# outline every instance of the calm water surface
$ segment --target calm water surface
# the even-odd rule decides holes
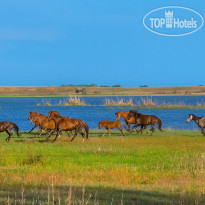
[[[105,119],[110,120],[116,120],[115,112],[120,110],[124,110],[128,111],[131,109],[128,107],[113,107],[103,106],[106,98],[115,99],[123,98],[126,99],[132,98],[134,105],[141,101],[141,98],[147,98],[145,97],[81,97],[88,106],[55,106],[61,100],[63,101],[67,98],[57,97],[11,97],[5,98],[0,98],[0,121],[6,120],[11,121],[15,123],[19,126],[20,130],[26,131],[32,128],[27,118],[30,111],[34,111],[45,114],[47,115],[50,110],[55,110],[59,111],[62,115],[71,117],[72,118],[79,118],[83,120],[88,124],[91,129],[98,129],[98,122]],[[191,113],[195,114],[199,116],[205,116],[205,109],[142,109],[138,109],[141,113],[148,114],[152,114],[158,116],[162,120],[163,124],[163,128],[182,129],[187,129],[191,130],[198,129],[196,124],[192,122],[188,124],[186,122],[187,117]],[[152,97],[152,100],[160,104],[165,103],[183,103],[189,105],[195,105],[198,103],[205,103],[205,96],[158,96],[156,97]],[[42,104],[42,101],[49,101],[53,105],[55,105],[51,107],[47,106],[37,106],[38,102]]]

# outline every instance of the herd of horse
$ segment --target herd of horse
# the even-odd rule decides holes
[[[84,142],[85,136],[88,140],[89,131],[89,127],[86,122],[76,118],[75,119],[65,116],[61,116],[58,111],[50,110],[48,116],[37,112],[30,112],[28,118],[34,126],[29,132],[29,133],[33,131],[36,127],[40,127],[34,137],[40,136],[44,130],[46,133],[46,140],[48,140],[52,134],[56,133],[56,138],[51,142],[55,142],[57,138],[61,136],[62,132],[65,131],[69,137],[72,133],[73,135],[70,141],[74,140],[78,133],[82,136]],[[155,130],[155,126],[158,125],[158,129],[162,132],[162,121],[157,116],[153,115],[147,115],[140,113],[136,110],[132,110],[128,111],[119,111],[115,113],[117,120],[113,121],[103,120],[98,123],[99,130],[101,127],[105,127],[105,131],[103,137],[108,130],[110,136],[110,130],[116,128],[120,130],[124,137],[124,132],[120,125],[124,125],[125,130],[129,131],[131,133],[135,131],[142,134],[143,130],[147,129],[147,126],[151,126],[151,128],[147,133],[151,132],[151,136]],[[5,141],[9,141],[12,135],[13,135],[12,130],[14,130],[18,136],[20,136],[18,127],[15,123],[8,121],[2,121],[0,124],[0,132],[7,132],[8,136]],[[200,128],[203,135],[205,135],[205,130],[204,132],[205,124],[205,117],[199,117],[193,114],[189,114],[186,122],[195,121]],[[124,117],[125,123],[119,121]],[[141,127],[138,131],[137,127]],[[131,125],[135,125],[131,128]]]

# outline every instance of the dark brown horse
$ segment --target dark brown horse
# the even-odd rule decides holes
[[[132,117],[136,118],[135,119],[135,126],[132,128],[139,126],[139,125],[144,126],[138,131],[142,133],[143,130],[147,128],[146,127],[147,125],[151,125],[151,127],[150,131],[152,131],[151,134],[152,135],[155,130],[155,125],[158,124],[158,128],[160,131],[164,131],[161,129],[162,123],[162,122],[157,116],[151,115],[147,115],[141,114],[135,111],[136,110],[132,110],[129,112],[128,119],[130,119]]]
[[[136,118],[132,117],[128,120],[128,116],[129,112],[127,111],[119,111],[114,114],[117,116],[117,120],[118,122],[121,118],[122,117],[123,117],[126,123],[124,126],[125,129],[127,130],[126,126],[128,125],[128,132],[130,129],[131,124],[135,124],[135,119]]]
[[[112,129],[116,128],[120,130],[123,136],[124,136],[123,129],[122,131],[121,124],[125,124],[124,123],[117,121],[113,121],[103,120],[105,121],[100,121],[99,124],[99,129],[101,129],[101,127],[105,127],[106,129],[103,135],[103,137],[108,129],[109,133],[109,136],[111,136],[110,133],[110,129]]]
[[[3,121],[1,122],[0,123],[0,132],[7,132],[8,136],[9,135],[6,139],[6,141],[9,141],[11,137],[13,134],[11,131],[14,129],[14,130],[18,136],[20,136],[19,133],[19,129],[17,125],[11,122],[7,121]]]
[[[89,128],[87,124],[83,121],[79,119],[73,119],[66,117],[62,117],[58,115],[52,111],[50,111],[49,114],[49,121],[53,120],[55,123],[56,128],[57,132],[57,134],[53,142],[55,142],[57,138],[61,135],[62,131],[70,131],[74,130],[74,135],[71,140],[72,142],[79,132],[82,136],[84,142],[84,132],[83,134],[82,129],[84,126],[86,133],[86,138],[88,139]]]
[[[205,126],[205,117],[199,117],[193,114],[189,114],[189,115],[186,122],[188,123],[193,120],[194,121],[195,121],[197,125],[201,128],[201,132],[204,136],[205,134],[204,130]]]

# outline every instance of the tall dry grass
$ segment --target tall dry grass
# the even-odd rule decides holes
[[[63,101],[61,101],[56,105],[61,106],[65,106],[80,105],[86,105],[84,101],[79,97],[73,96],[75,97],[70,97],[67,99]]]
[[[70,97],[66,99],[62,100],[61,100],[56,104],[52,104],[50,99],[48,100],[42,100],[42,103],[38,103],[37,106],[66,106],[81,105],[86,105],[86,104],[80,97],[74,96],[75,97]]]
[[[205,104],[203,103],[199,103],[196,105],[187,105],[183,102],[179,102],[174,104],[172,103],[165,103],[165,102],[160,104],[155,101],[152,101],[154,100],[150,97],[146,97],[148,98],[141,98],[141,102],[138,103],[137,107],[140,108],[146,108],[150,109],[148,108],[155,109],[195,109],[199,108],[203,109],[205,108]]]
[[[133,102],[132,98],[129,98],[127,101],[122,98],[120,99],[115,100],[108,98],[109,99],[105,99],[105,105],[108,106],[133,106]]]

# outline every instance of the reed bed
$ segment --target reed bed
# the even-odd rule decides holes
[[[205,109],[205,104],[203,103],[199,103],[196,105],[187,105],[183,102],[173,103],[159,103],[156,101],[155,101],[150,97],[144,98],[142,97],[138,103],[134,104],[132,98],[130,98],[127,100],[126,100],[122,98],[115,100],[108,98],[106,99],[105,106],[129,106],[138,109]]]
[[[67,99],[63,101],[61,101],[56,105],[61,106],[66,106],[81,105],[86,105],[84,101],[79,97],[73,96],[75,97],[70,97]]]
[[[122,98],[120,99],[115,100],[111,99],[107,98],[109,99],[106,99],[105,106],[134,106],[132,98],[129,98],[127,101]]]
[[[83,105],[83,106],[87,104],[79,97],[73,96],[75,97],[70,97],[66,99],[62,100],[61,100],[57,103],[53,103],[52,105],[51,100],[42,100],[42,103],[38,103],[37,106],[68,106],[79,105]]]
[[[38,103],[37,106],[53,106],[51,102],[51,100],[42,100],[42,103]]]
[[[146,98],[141,98],[141,102],[137,103],[139,104],[135,106],[138,108],[145,109],[196,109],[200,108],[201,109],[205,109],[205,104],[203,103],[199,103],[196,105],[187,105],[183,102],[179,102],[175,104],[171,103],[165,103],[165,102],[160,104],[155,101],[151,100],[153,99],[148,97]]]

